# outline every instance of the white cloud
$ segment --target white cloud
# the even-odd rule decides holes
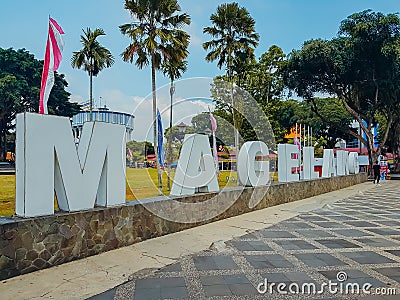
[[[115,89],[106,89],[101,91],[101,98],[102,106],[106,105],[110,109],[114,111],[122,112],[132,114],[135,109],[136,105],[144,98],[137,96],[131,96],[126,94],[119,90]],[[100,101],[100,96],[99,99]]]
[[[73,103],[82,103],[84,101],[82,96],[80,95],[70,95],[70,97],[69,101]]]
[[[203,41],[202,36],[201,38],[202,32],[202,28],[199,28],[197,24],[196,23],[192,21],[189,27],[187,28],[187,32],[190,36],[190,46],[198,48],[198,47],[202,47]]]
[[[117,89],[104,89],[99,94],[101,97],[101,106],[105,105],[111,110],[135,115],[133,139],[140,141],[146,140],[153,141],[152,126],[153,116],[152,93],[145,97],[141,97],[136,95],[128,95]],[[173,101],[173,124],[175,125],[181,122],[191,125],[191,119],[198,114],[208,110],[208,105],[212,111],[214,106],[210,99],[210,84],[213,80],[209,78],[195,78],[178,81],[176,83],[176,91]],[[169,127],[170,102],[169,85],[161,86],[157,91],[157,104],[161,114],[164,129]],[[85,98],[81,95],[71,95],[71,101],[81,103]],[[95,100],[95,105],[99,107],[100,97]]]

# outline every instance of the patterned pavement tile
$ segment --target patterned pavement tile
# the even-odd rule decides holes
[[[400,182],[388,182],[378,188],[372,188],[364,193],[343,199],[319,209],[304,213],[271,226],[233,239],[227,242],[227,248],[221,252],[206,251],[183,257],[173,264],[162,268],[157,271],[135,275],[127,283],[91,298],[96,300],[109,299],[126,299],[126,295],[133,295],[128,299],[214,299],[287,299],[277,295],[259,295],[256,286],[266,280],[270,283],[300,284],[307,283],[323,284],[330,280],[339,284],[337,277],[338,272],[346,272],[346,280],[341,283],[369,283],[376,287],[394,287],[400,295],[400,193]],[[348,299],[342,295],[325,294],[311,299]],[[400,297],[371,295],[360,299],[400,299]],[[305,299],[299,295],[288,299]]]
[[[347,221],[343,222],[345,223],[352,226],[359,227],[378,227],[379,225],[372,223],[364,221]]]
[[[379,254],[372,251],[358,251],[356,252],[341,252],[341,254],[359,263],[360,264],[378,264],[391,263],[395,262],[395,261]]]
[[[309,238],[322,238],[331,237],[335,236],[333,234],[323,230],[317,230],[319,229],[313,230],[297,230],[296,228],[295,232],[302,236]]]
[[[224,270],[237,269],[238,267],[231,257],[229,256],[194,256],[193,259],[197,270]]]
[[[301,240],[283,240],[281,241],[275,241],[276,244],[287,250],[303,250],[316,249],[317,247],[305,241]]]
[[[331,231],[334,232],[334,233],[348,237],[357,237],[370,236],[373,234],[369,233],[356,229],[335,229]]]
[[[231,241],[227,243],[240,251],[271,251],[272,249],[262,241]]]
[[[187,297],[187,291],[185,281],[181,276],[176,278],[155,278],[139,279],[136,283],[136,287],[134,295],[134,299],[168,299],[173,297],[176,298],[182,298]]]
[[[323,245],[328,248],[334,249],[345,248],[359,248],[361,247],[357,245],[346,240],[337,238],[339,239],[319,239],[315,241]]]
[[[373,247],[385,247],[396,246],[400,244],[383,238],[359,238],[361,239],[356,239],[357,241]]]
[[[287,231],[266,230],[265,230],[259,230],[258,232],[266,238],[294,238],[295,236]]]
[[[312,223],[321,227],[329,229],[338,228],[346,228],[350,226],[343,223],[336,222],[330,221],[318,222],[316,221]]]
[[[383,235],[400,235],[400,231],[399,230],[395,230],[390,228],[373,228],[369,229],[365,229],[376,234]]]
[[[379,268],[375,269],[375,270],[383,275],[384,275],[400,283],[400,267],[388,267],[384,268]]]
[[[295,257],[300,260],[305,264],[311,267],[332,266],[343,266],[348,264],[344,262],[335,257],[330,254],[326,253],[305,253],[303,254],[294,254]]]
[[[266,255],[257,255],[245,256],[246,260],[255,268],[257,269],[274,268],[288,268],[293,267],[293,264],[282,256],[283,255],[275,254],[268,254]]]
[[[398,256],[400,257],[400,250],[387,250],[385,251],[393,255]]]

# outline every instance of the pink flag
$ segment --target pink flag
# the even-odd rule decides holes
[[[63,41],[61,35],[65,33],[53,18],[49,18],[49,25],[44,62],[42,74],[40,94],[39,109],[40,114],[48,114],[47,103],[51,90],[54,84],[54,72],[58,70],[60,63],[62,59]]]
[[[298,137],[297,139],[297,135],[294,139],[294,145],[297,145],[300,152],[300,143]]]
[[[216,137],[217,123],[215,118],[211,112],[212,111],[209,111],[211,123],[212,128],[213,140],[213,155],[214,163],[218,174],[219,170],[218,157],[217,151],[219,150],[217,148]]]
[[[126,148],[128,149],[128,154],[129,162],[133,162],[133,156],[132,152],[130,148]]]

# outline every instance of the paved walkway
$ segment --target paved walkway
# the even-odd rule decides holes
[[[107,299],[248,299],[284,298],[304,299],[307,295],[294,295],[289,292],[304,288],[307,293],[314,284],[318,292],[323,287],[324,293],[311,295],[311,298],[325,299],[340,298],[358,299],[362,296],[350,293],[356,285],[362,286],[367,283],[371,284],[372,288],[365,287],[367,291],[372,293],[363,299],[400,299],[400,183],[392,181],[322,207],[296,216],[263,229],[257,230],[225,242],[217,242],[208,250],[182,257],[175,263],[159,269],[143,270],[133,275],[128,282],[91,298],[96,300]],[[326,285],[330,280],[339,288],[343,287],[344,292],[331,293]],[[284,283],[287,294],[283,296],[277,290],[277,283]],[[397,296],[384,296],[371,295],[378,292],[389,293],[398,292]],[[347,285],[349,294],[345,294],[346,286],[349,282],[353,286]],[[255,288],[266,281],[260,287],[262,294]],[[331,290],[335,291],[336,287],[332,285]],[[271,282],[276,283],[271,288]],[[265,215],[266,221],[270,217]]]
[[[270,282],[291,284],[314,283],[317,288],[330,279],[337,283],[337,272],[349,278],[342,283],[370,283],[375,287],[396,288],[399,295],[400,267],[400,181],[390,181],[377,188],[370,182],[326,194],[249,213],[143,242],[51,268],[19,276],[0,282],[0,299],[86,299],[93,295],[93,299],[159,299],[170,298],[193,299],[288,299],[288,295],[280,297],[274,285],[272,294],[259,294],[255,288],[266,279]],[[351,298],[349,295],[329,294],[325,290],[325,294],[311,296],[303,295],[290,296],[293,300],[307,298],[324,299]],[[380,297],[373,295],[362,299],[400,299],[400,296]],[[213,247],[208,247],[214,241]]]

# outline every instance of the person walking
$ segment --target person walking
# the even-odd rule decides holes
[[[379,161],[375,161],[375,164],[373,165],[374,177],[374,185],[376,182],[377,186],[381,186],[380,182],[379,184],[380,176],[381,176],[380,173],[380,166],[378,162]]]

